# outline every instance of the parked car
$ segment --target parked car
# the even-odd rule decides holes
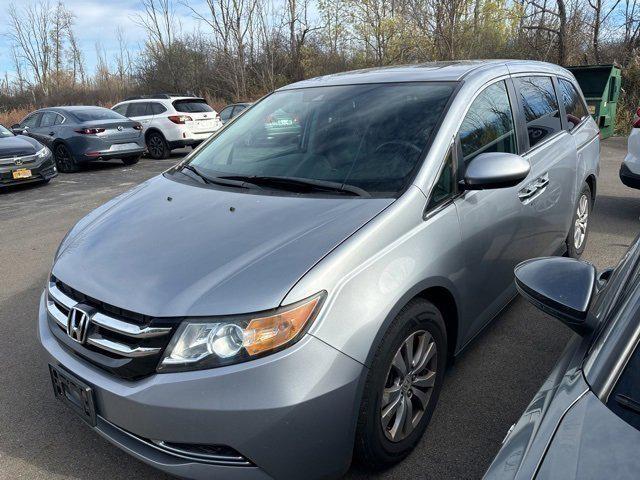
[[[223,124],[235,117],[252,105],[252,103],[237,103],[228,105],[221,111],[219,115],[221,120]]]
[[[78,171],[82,165],[90,161],[120,159],[126,166],[137,163],[144,150],[141,125],[105,108],[93,106],[66,106],[40,109],[28,115],[18,124],[12,126],[13,133],[27,135],[49,147],[53,152],[58,170],[65,173]]]
[[[208,105],[204,99],[192,96],[161,94],[144,96],[131,97],[113,106],[113,110],[125,116],[142,124],[147,150],[150,156],[155,159],[163,159],[168,158],[172,150],[188,146],[195,147],[222,127],[222,123],[216,111]]]
[[[47,182],[56,176],[57,172],[50,149],[33,139],[22,135],[17,136],[0,124],[0,187],[15,184],[40,181]]]
[[[595,198],[599,156],[598,127],[588,114],[573,126],[566,118],[573,105],[559,91],[584,102],[573,76],[566,70],[548,63],[509,61],[465,61],[379,69],[323,77],[288,85],[261,100],[179,164],[92,212],[68,233],[58,250],[40,306],[39,337],[48,355],[55,389],[96,431],[137,458],[165,471],[190,478],[327,478],[344,473],[354,456],[370,467],[383,467],[403,459],[419,441],[435,409],[448,361],[460,353],[514,296],[513,267],[529,257],[565,253],[578,257],[585,247],[590,209]],[[268,123],[282,112],[297,116],[296,127],[274,137]]]
[[[640,243],[637,239],[615,269],[606,269],[598,273],[592,264],[568,258],[544,258],[527,261],[516,268],[516,283],[521,294],[541,310],[559,319],[576,333],[546,381],[505,439],[502,447],[486,474],[484,479],[561,479],[565,480],[591,478],[637,479],[640,467],[640,391]]]
[[[628,138],[628,152],[620,168],[619,175],[622,183],[631,188],[640,189],[640,108],[638,108],[635,114],[631,132]]]

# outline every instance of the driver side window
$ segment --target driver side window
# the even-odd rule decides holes
[[[517,153],[516,136],[512,111],[505,82],[499,81],[489,86],[476,97],[466,115],[460,127],[459,135],[464,163],[467,163],[480,153],[495,152]]]
[[[20,125],[24,128],[25,127],[32,128],[36,127],[38,119],[40,114],[36,113],[34,113],[27,117],[22,121]]]

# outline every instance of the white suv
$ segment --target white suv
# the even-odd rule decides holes
[[[206,139],[222,127],[222,123],[217,112],[207,104],[205,100],[197,97],[160,94],[158,95],[148,95],[128,98],[112,107],[114,111],[142,124],[147,150],[150,156],[155,159],[161,159],[168,158],[172,149],[190,146],[194,147]]]

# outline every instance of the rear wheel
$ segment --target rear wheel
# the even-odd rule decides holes
[[[574,258],[579,258],[583,252],[586,246],[591,209],[592,201],[591,191],[589,186],[585,184],[580,193],[575,209],[571,227],[566,240],[567,246],[567,256]]]
[[[79,166],[73,157],[69,150],[64,144],[60,143],[54,147],[54,155],[56,164],[59,171],[65,173],[70,173],[79,171]]]
[[[164,159],[168,158],[170,154],[170,150],[168,145],[165,139],[160,133],[156,132],[152,132],[146,137],[146,142],[147,150],[150,156],[154,159]]]
[[[138,155],[135,156],[127,157],[121,159],[124,165],[130,166],[131,165],[137,164],[140,159],[140,156]]]
[[[391,324],[377,351],[368,374],[359,414],[355,448],[355,456],[364,466],[379,469],[398,462],[408,455],[420,440],[430,420],[441,390],[447,355],[446,331],[442,315],[435,305],[425,299],[414,299],[405,306]]]

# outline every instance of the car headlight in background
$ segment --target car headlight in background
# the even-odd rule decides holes
[[[185,319],[180,325],[172,338],[158,367],[158,372],[169,372],[204,369],[246,361],[283,349],[299,340],[318,313],[327,292],[322,292],[297,303],[279,308],[271,312],[237,317],[202,319],[203,318]]]
[[[36,151],[36,156],[39,160],[40,159],[47,157],[50,153],[50,151],[46,146],[42,146],[44,147],[37,152]]]

